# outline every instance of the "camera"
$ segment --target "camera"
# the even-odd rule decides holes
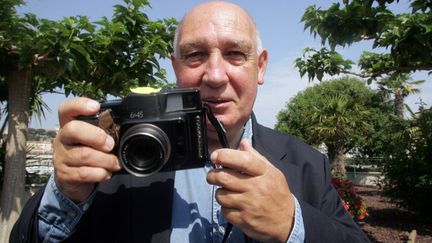
[[[131,94],[122,99],[102,101],[100,111],[94,116],[80,117],[80,119],[100,127],[113,137],[116,143],[114,150],[126,171],[136,176],[148,176],[159,172],[203,167],[209,157],[208,155],[206,129],[206,113],[200,98],[199,90],[191,88],[175,88],[148,94]]]

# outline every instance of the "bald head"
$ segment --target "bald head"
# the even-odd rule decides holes
[[[223,2],[207,2],[196,7],[186,14],[179,25],[175,41],[175,53],[170,57],[177,80],[177,87],[199,88],[202,101],[208,104],[215,115],[224,125],[228,139],[233,146],[239,142],[245,124],[250,117],[257,92],[257,86],[264,84],[264,76],[268,60],[267,50],[261,48],[255,24],[251,17],[245,10],[234,4]],[[209,147],[214,149],[219,146],[218,137],[214,129],[207,130]]]
[[[209,28],[215,24],[229,26],[234,22],[235,22],[237,26],[242,26],[242,31],[247,32],[253,38],[257,54],[262,50],[262,43],[255,23],[253,19],[243,8],[231,3],[220,1],[212,1],[214,2],[209,2],[198,5],[187,13],[180,22],[176,31],[174,39],[174,55],[178,54],[178,48],[180,37],[182,36],[184,27],[188,28],[196,26],[199,23],[205,21],[209,24]]]

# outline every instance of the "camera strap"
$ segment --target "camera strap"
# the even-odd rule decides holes
[[[229,148],[229,144],[226,135],[226,131],[223,125],[223,123],[216,118],[211,110],[210,106],[206,103],[203,104],[203,105],[208,118],[215,129],[218,135],[219,141],[220,142],[222,147],[225,148]],[[226,227],[222,242],[223,243],[227,242],[227,240],[232,230],[233,226],[232,224],[228,222],[227,227]],[[247,237],[245,236],[245,237],[247,241]]]
[[[220,143],[223,148],[229,148],[229,144],[227,139],[226,136],[226,131],[222,122],[217,119],[213,113],[210,107],[207,103],[204,103],[203,106],[208,118],[215,129],[217,133],[219,140]]]

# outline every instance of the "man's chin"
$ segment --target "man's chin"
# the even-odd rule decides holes
[[[213,146],[220,147],[221,144],[219,140],[218,134],[216,130],[209,120],[207,117],[207,134],[209,146],[211,142]],[[224,123],[224,117],[225,119],[227,118],[221,115],[216,115],[217,119],[221,122],[224,127],[225,131],[227,132],[229,128],[228,129],[227,124]]]
[[[209,126],[207,129],[207,137],[208,147],[211,148],[220,147],[221,145],[218,135],[216,131],[213,126]]]
[[[212,141],[218,141],[219,139],[218,140],[218,135],[215,129],[211,126],[212,127],[208,127],[207,130],[207,137],[209,142]]]

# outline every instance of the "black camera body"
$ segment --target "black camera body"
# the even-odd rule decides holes
[[[79,118],[99,126],[112,136],[116,141],[116,145],[113,151],[119,158],[125,170],[130,173],[137,176],[148,176],[158,172],[203,167],[208,159],[208,154],[206,128],[206,115],[198,89],[168,89],[149,94],[131,94],[123,99],[102,101],[100,111],[96,116]]]

